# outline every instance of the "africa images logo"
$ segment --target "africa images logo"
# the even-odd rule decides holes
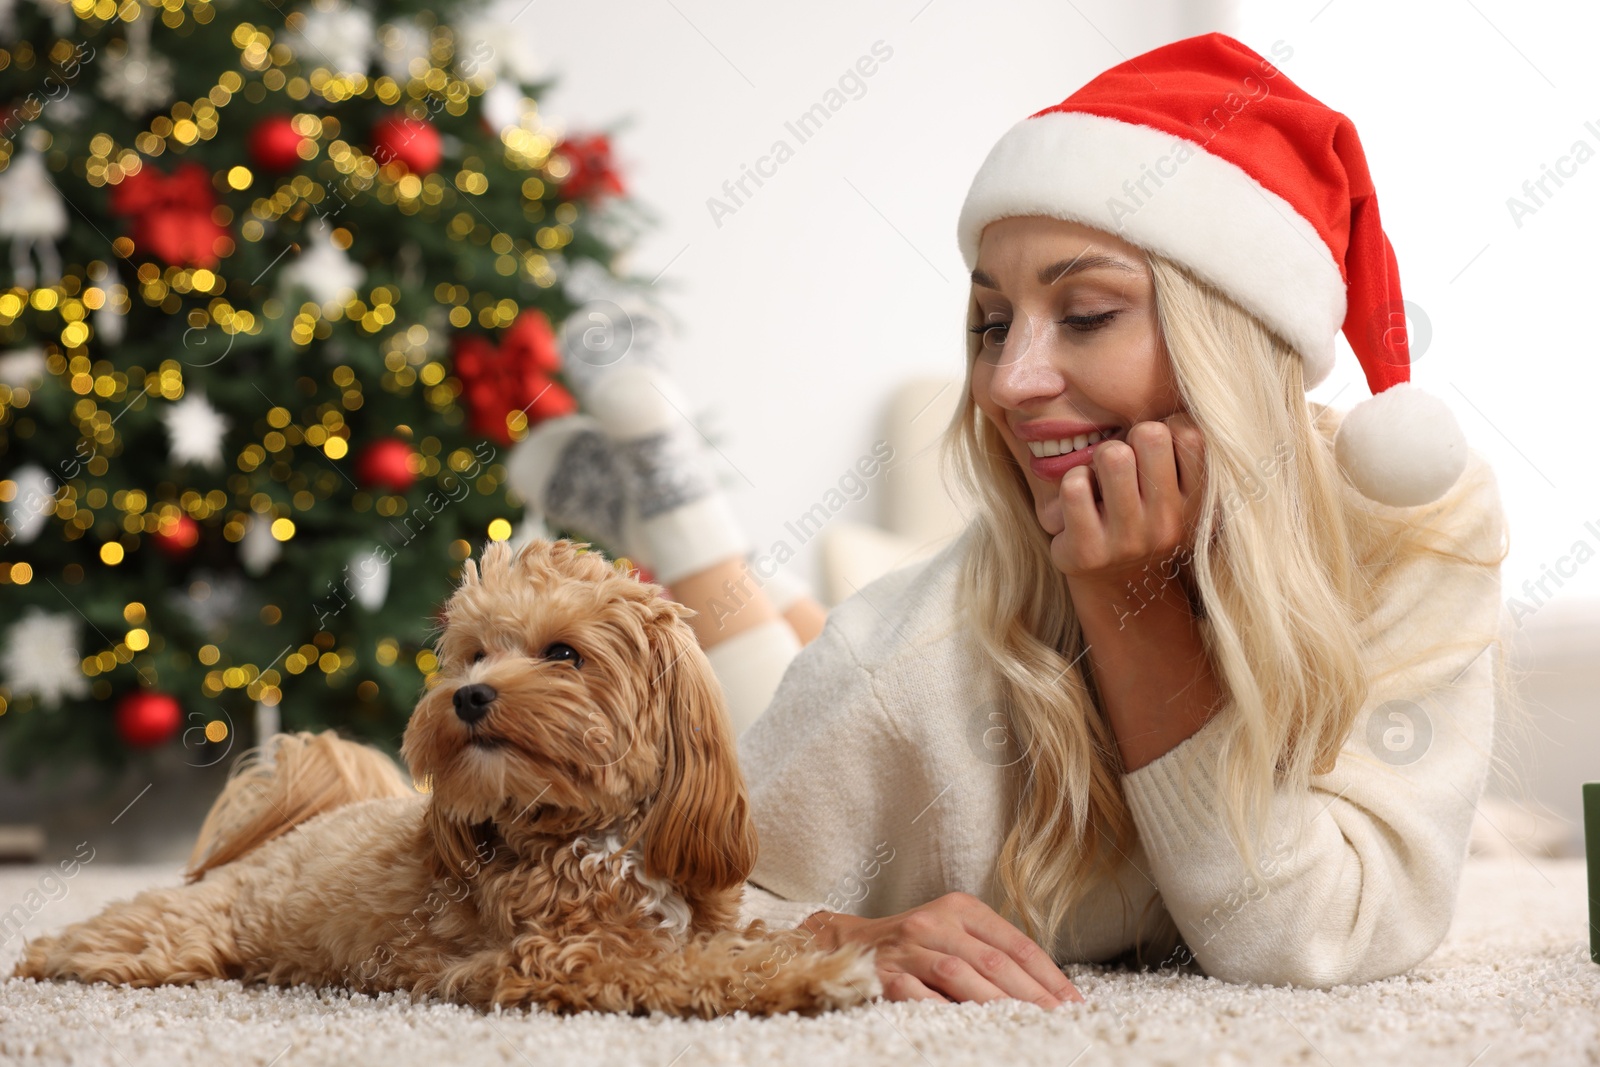
[[[988,700],[979,704],[968,719],[966,730],[967,742],[972,753],[981,763],[1004,769],[1018,764],[1026,757],[1028,747],[1019,737],[1009,712],[1003,703],[995,700]]]
[[[1366,726],[1366,738],[1369,749],[1383,762],[1396,766],[1405,766],[1416,762],[1423,757],[1431,746],[1432,734],[1431,719],[1421,707],[1410,700],[1396,699],[1381,704],[1370,713]]]

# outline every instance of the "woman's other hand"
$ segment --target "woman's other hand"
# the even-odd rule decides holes
[[[1202,500],[1204,436],[1188,414],[1179,412],[1163,420],[1134,423],[1123,440],[1112,440],[1095,447],[1090,463],[1067,470],[1059,487],[1065,527],[1051,542],[1052,561],[1067,578],[1117,588],[1156,565],[1187,561]]]
[[[969,894],[954,892],[899,914],[874,919],[820,910],[800,925],[815,934],[818,945],[829,950],[850,943],[874,948],[877,969],[887,1000],[987,1001],[1008,997],[1023,1000],[1047,1009],[1084,998],[1039,945],[979,899]]]

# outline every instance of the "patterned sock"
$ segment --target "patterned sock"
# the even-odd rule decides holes
[[[618,459],[628,478],[629,496],[637,514],[637,543],[644,559],[659,581],[668,584],[731,557],[744,556],[751,548],[738,520],[717,484],[697,430],[688,421],[686,400],[659,370],[647,363],[630,361],[589,382],[581,399],[615,444]]]
[[[576,397],[587,398],[613,372],[625,366],[647,365],[664,374],[662,351],[669,327],[661,311],[639,299],[623,297],[620,304],[605,300],[593,301],[578,308],[563,323],[559,338],[562,354],[562,376]]]
[[[581,413],[543,421],[514,449],[507,463],[508,481],[525,500],[530,511],[553,530],[593,539],[615,557],[634,554],[633,517],[629,514],[626,475],[612,441],[595,419]]]

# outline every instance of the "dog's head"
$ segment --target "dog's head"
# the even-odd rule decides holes
[[[670,880],[696,909],[742,884],[756,861],[756,836],[721,690],[679,606],[656,585],[644,582],[572,542],[535,540],[518,550],[501,541],[489,544],[480,565],[468,560],[459,586],[446,605],[443,631],[437,643],[438,673],[409,720],[402,753],[414,776],[431,783],[430,826],[443,869],[470,877],[487,841],[511,848],[542,835],[614,830],[640,843],[647,871]]]

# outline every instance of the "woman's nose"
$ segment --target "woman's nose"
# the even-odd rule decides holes
[[[1052,341],[1049,325],[1035,326],[1032,321],[1018,316],[1008,334],[1000,351],[989,356],[994,362],[994,371],[989,382],[993,400],[1004,407],[1017,408],[1032,399],[1055,396],[1062,391],[1065,382],[1052,357]]]

